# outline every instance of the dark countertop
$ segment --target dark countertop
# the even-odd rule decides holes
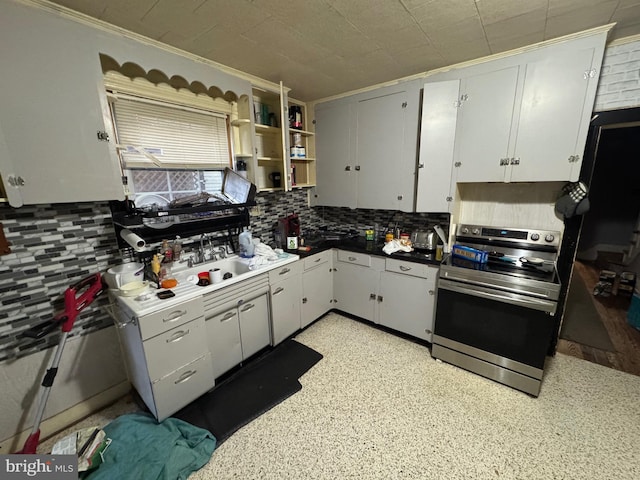
[[[387,254],[382,250],[384,243],[372,241],[366,241],[363,236],[356,239],[342,240],[328,240],[312,246],[310,251],[294,250],[284,250],[288,252],[296,254],[303,258],[307,257],[332,248],[338,248],[342,250],[368,254],[386,258],[401,260],[438,266],[442,260],[435,260],[436,252],[422,252],[414,250],[413,252],[396,252],[390,255]]]

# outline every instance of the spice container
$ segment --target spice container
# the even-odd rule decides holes
[[[374,240],[375,231],[374,231],[373,227],[367,227],[365,231],[365,237],[367,241],[371,241]]]

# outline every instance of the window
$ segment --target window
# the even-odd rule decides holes
[[[167,85],[153,85],[143,79],[130,80],[126,77],[110,72],[105,78],[110,95],[111,112],[123,169],[129,180],[129,190],[138,198],[144,194],[152,194],[157,200],[159,196],[169,202],[178,198],[204,192],[213,193],[221,191],[224,168],[231,165],[231,148],[228,118],[231,107],[229,103],[220,99],[202,98],[189,91],[179,91]]]

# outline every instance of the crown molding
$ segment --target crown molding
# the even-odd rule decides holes
[[[54,4],[46,0],[10,0],[17,3],[37,8],[84,25],[107,32],[117,34],[147,45],[155,47],[170,53],[182,56],[196,62],[204,64],[218,69],[233,76],[239,77],[248,81],[253,85],[271,91],[280,91],[280,84],[247,73],[180,49],[150,38],[125,29],[57,4]],[[284,86],[284,90],[288,93],[291,89]]]

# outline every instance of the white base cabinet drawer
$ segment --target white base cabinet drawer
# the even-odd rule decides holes
[[[297,261],[285,265],[279,268],[274,269],[269,271],[269,281],[270,285],[288,279],[292,277],[298,277],[302,271],[302,266],[303,262]]]
[[[414,276],[427,279],[435,280],[437,269],[433,267],[429,267],[428,265],[419,263],[393,259],[385,259],[385,270],[391,272]]]
[[[210,354],[206,354],[189,364],[188,364],[157,381],[153,382],[152,386],[157,420],[161,421],[190,403],[211,389],[215,383],[211,363]]]
[[[204,309],[202,297],[198,297],[169,308],[144,316],[139,319],[139,326],[142,339],[145,340],[161,333],[169,329],[171,329],[204,315]]]
[[[339,250],[337,253],[337,259],[339,262],[343,262],[363,266],[370,267],[372,264],[372,258],[370,255],[358,253],[347,251]]]
[[[150,339],[144,342],[144,348],[149,376],[152,379],[159,379],[171,373],[177,366],[186,364],[208,352],[205,333],[205,324],[203,316],[195,320],[179,326]]]

